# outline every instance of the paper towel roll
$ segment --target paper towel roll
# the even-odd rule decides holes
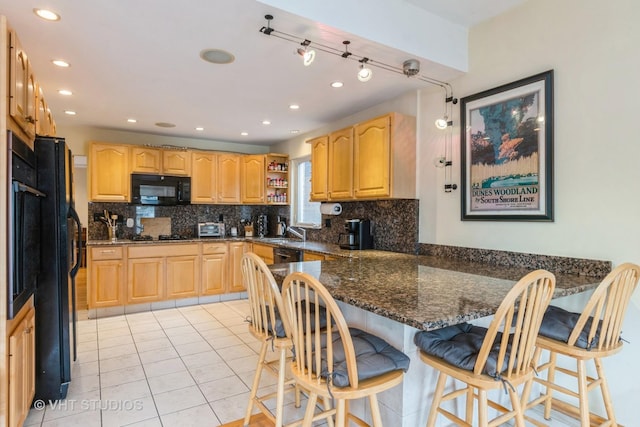
[[[338,203],[322,203],[320,209],[322,214],[329,215],[340,215],[342,212],[342,206]]]

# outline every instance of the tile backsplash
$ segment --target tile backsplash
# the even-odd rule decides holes
[[[276,216],[287,218],[287,225],[291,216],[289,206],[237,205],[143,206],[119,203],[102,203],[94,202],[88,204],[88,239],[93,240],[104,240],[108,238],[107,227],[102,222],[93,220],[95,213],[101,214],[105,209],[119,216],[117,238],[129,239],[136,234],[146,234],[140,231],[140,218],[151,217],[171,217],[171,233],[189,237],[196,236],[195,226],[198,222],[221,221],[225,223],[227,231],[232,227],[238,227],[239,235],[244,235],[240,220],[248,220],[255,222],[257,215],[266,214],[269,218],[269,235],[273,237],[276,226]],[[339,216],[322,215],[322,229],[307,229],[307,239],[327,243],[337,243],[340,233],[344,233],[344,220],[354,218],[369,219],[371,223],[375,249],[409,253],[414,253],[418,236],[418,199],[398,199],[392,200],[352,202],[341,202],[343,210]],[[127,217],[134,220],[134,227],[129,228],[125,225]],[[326,227],[328,219],[331,226]]]

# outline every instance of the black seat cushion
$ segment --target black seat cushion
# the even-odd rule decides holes
[[[559,341],[567,343],[570,336],[581,314],[571,312],[555,306],[549,306],[546,311],[539,331],[539,335]],[[599,326],[591,343],[588,342],[588,331],[590,330],[593,319],[591,316],[587,321],[576,342],[575,346],[585,349],[589,349],[597,345],[599,341],[600,330]]]
[[[275,313],[276,320],[275,321],[275,333],[278,338],[283,338],[286,336],[284,328],[279,311],[276,308]],[[327,322],[326,309],[323,307],[319,314],[319,326],[321,330],[327,326]],[[316,307],[314,303],[310,303],[310,312],[313,320],[312,321],[311,330],[315,331],[316,327],[315,322],[315,315]],[[271,320],[270,318],[267,326],[270,333],[274,331]],[[306,314],[303,309],[303,319]],[[269,311],[267,311],[267,316],[270,316]]]
[[[415,334],[414,339],[415,344],[423,351],[428,354],[442,359],[452,365],[469,371],[473,371],[480,350],[487,332],[486,328],[470,325],[472,324],[464,323],[432,331],[422,331]],[[499,333],[496,338],[494,345],[490,352],[484,369],[484,373],[493,377],[498,375],[496,367],[499,345],[502,335]]]
[[[364,380],[397,370],[408,371],[410,361],[409,357],[389,344],[384,340],[376,336],[356,328],[348,328],[352,339],[356,358],[359,382]],[[326,378],[331,375],[332,384],[338,387],[345,387],[350,385],[342,342],[339,333],[332,334],[334,365],[330,373],[326,363],[326,349],[323,350],[322,359],[323,363],[321,375]]]

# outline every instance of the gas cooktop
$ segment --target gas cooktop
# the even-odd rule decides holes
[[[185,240],[188,238],[187,237],[175,234],[170,234],[172,235],[159,235],[157,239],[158,240]],[[132,240],[137,241],[150,241],[155,239],[150,235],[136,235],[132,237]]]

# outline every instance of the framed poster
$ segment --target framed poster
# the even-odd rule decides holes
[[[469,96],[461,98],[461,146],[462,220],[498,220],[553,221],[553,69],[546,72]]]

